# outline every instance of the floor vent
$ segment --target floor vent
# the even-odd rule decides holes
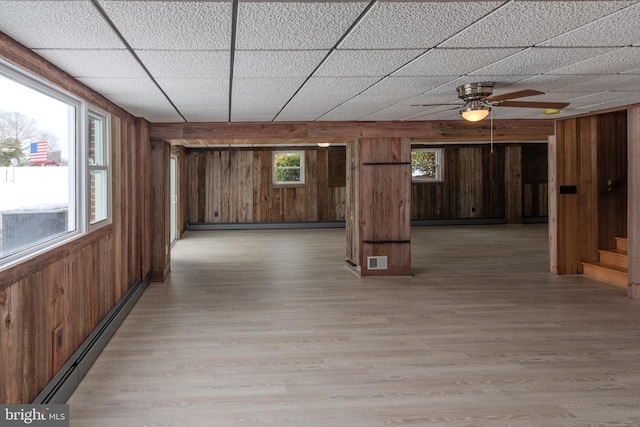
[[[371,257],[367,257],[367,265],[368,270],[386,270],[387,268],[387,256],[373,256]]]

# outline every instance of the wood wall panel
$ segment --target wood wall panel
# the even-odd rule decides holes
[[[149,257],[151,213],[148,203],[148,172],[150,168],[148,153],[148,123],[136,119],[98,94],[9,38],[0,33],[0,56],[17,66],[111,113],[112,117],[112,223],[101,227],[0,271],[0,383],[0,403],[29,403],[52,378],[59,367],[64,364],[129,287],[146,276],[150,269]],[[55,351],[53,344],[54,330],[60,326],[64,336],[62,349]]]
[[[615,235],[625,237],[627,216],[626,161],[627,154],[626,139],[626,111],[567,119],[558,121],[556,128],[556,151],[554,155],[556,166],[555,174],[557,181],[553,190],[557,212],[557,274],[574,274],[582,272],[582,262],[593,262],[598,260],[598,250],[613,247]],[[577,194],[561,194],[563,186],[576,186]],[[615,188],[608,189],[609,180],[615,181]]]
[[[479,218],[505,218],[505,146],[496,146],[492,154],[488,146],[475,146],[444,146],[443,151],[444,163],[443,167],[444,177],[443,182],[427,183],[413,182],[411,188],[411,219],[442,219]]]
[[[327,150],[305,149],[305,184],[301,185],[282,186],[274,185],[272,178],[272,149],[248,150],[218,150],[186,150],[185,170],[181,172],[181,179],[187,183],[186,197],[186,221],[190,223],[229,223],[313,221],[344,220],[344,214],[346,189],[342,187],[330,187],[328,183]]]
[[[640,107],[629,109],[628,116],[628,168],[628,215],[627,228],[628,234],[627,238],[628,250],[628,279],[629,283],[628,292],[628,298],[635,300],[640,300]]]

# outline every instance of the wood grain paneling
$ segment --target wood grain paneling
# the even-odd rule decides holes
[[[598,249],[605,249],[614,246],[614,237],[625,237],[627,216],[626,173],[627,142],[626,133],[626,111],[559,120],[557,124],[555,161],[556,167],[555,173],[557,180],[554,190],[557,210],[557,274],[573,274],[582,272],[582,262],[593,262],[598,260]],[[563,186],[576,186],[577,194],[561,194]]]
[[[411,188],[411,219],[440,219],[479,218],[505,218],[505,146],[496,146],[493,153],[485,146],[473,145],[475,146],[443,146],[444,172],[443,182],[425,183],[413,182]]]
[[[0,271],[0,403],[30,403],[56,373],[56,369],[67,360],[127,289],[149,273],[150,265],[149,257],[151,213],[148,204],[149,191],[148,124],[143,120],[137,120],[99,94],[80,83],[0,32],[0,57],[52,84],[111,113],[112,164],[112,223],[75,238],[56,247]],[[54,333],[62,330],[63,340],[61,348],[54,350]]]
[[[627,240],[628,252],[628,298],[635,300],[640,300],[640,107],[629,109],[628,116],[628,220],[628,236]]]
[[[301,185],[274,185],[272,177],[272,161],[273,149],[216,149],[214,150],[186,150],[185,168],[181,173],[182,180],[186,183],[186,221],[192,223],[230,223],[344,220],[345,188],[330,187],[328,183],[328,150],[305,149],[305,183]]]

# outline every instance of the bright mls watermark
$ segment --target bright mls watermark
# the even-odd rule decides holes
[[[7,405],[0,405],[0,427],[19,426],[60,427],[69,427],[69,406],[65,404],[37,405],[28,405],[11,404]]]

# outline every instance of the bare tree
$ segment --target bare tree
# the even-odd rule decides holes
[[[0,110],[0,166],[10,166],[12,157],[16,159],[19,165],[29,165],[27,154],[29,148],[29,144],[36,141],[47,141],[49,148],[49,152],[59,152],[59,146],[57,137],[48,132],[38,129],[36,120],[18,112],[12,112]]]

